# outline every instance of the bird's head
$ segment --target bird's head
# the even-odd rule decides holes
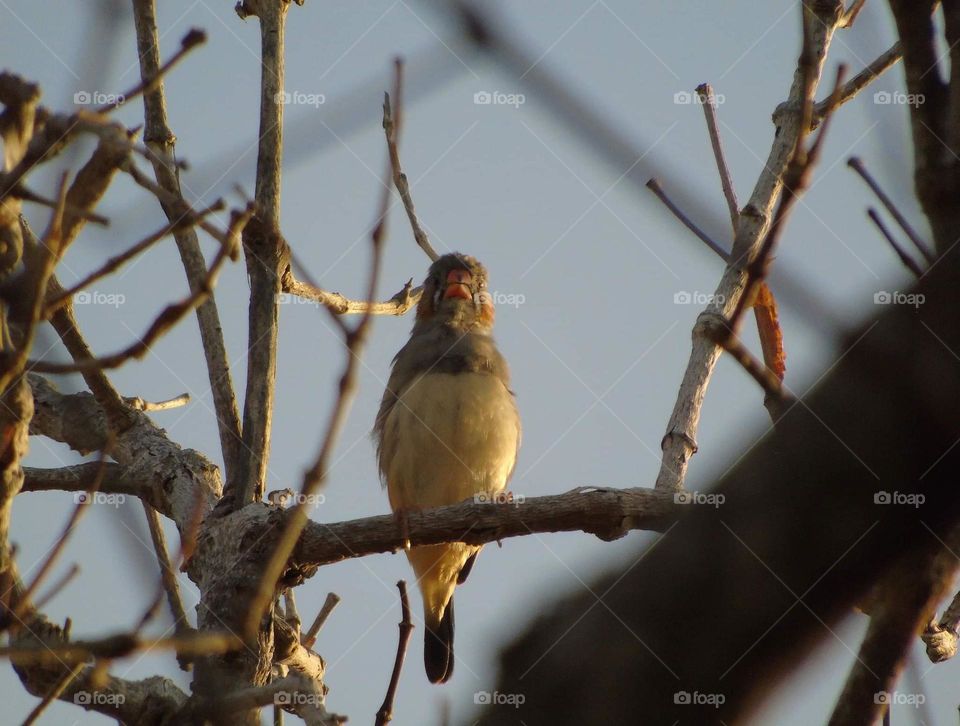
[[[451,253],[439,257],[430,267],[425,281],[423,294],[417,308],[417,321],[440,321],[463,327],[483,326],[492,327],[494,320],[494,310],[492,298],[487,288],[488,278],[486,268],[473,257],[458,253]]]

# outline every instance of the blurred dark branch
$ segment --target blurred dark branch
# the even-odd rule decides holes
[[[885,193],[871,173],[867,170],[861,159],[855,156],[849,158],[847,164],[852,169],[863,179],[888,211],[894,218],[911,241],[924,257],[929,265],[934,263],[935,257],[932,251],[927,244],[916,231],[890,197]]]
[[[867,211],[868,217],[878,228],[895,252],[905,267],[909,270],[918,278],[922,276],[923,270],[918,264],[902,247],[884,223],[875,209],[871,207]]]
[[[869,598],[870,624],[848,678],[829,722],[830,726],[870,726],[876,723],[886,707],[917,636],[929,620],[938,602],[947,591],[960,565],[952,549],[960,547],[960,529],[955,528],[953,535],[944,547],[931,554],[926,552],[911,553],[902,558],[880,581]]]

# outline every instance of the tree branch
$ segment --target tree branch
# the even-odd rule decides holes
[[[144,94],[145,142],[153,152],[151,159],[158,184],[172,194],[181,197],[177,166],[171,162],[175,157],[175,137],[168,124],[165,97],[159,58],[159,37],[156,22],[155,0],[134,0],[133,5],[141,79],[147,88]],[[238,458],[237,448],[241,439],[239,411],[235,395],[215,298],[211,295],[197,307],[196,312],[218,426],[226,478],[231,477]],[[206,266],[195,230],[188,228],[173,230],[191,292],[199,289],[206,275]],[[180,211],[160,201],[170,223],[183,219]]]
[[[783,175],[799,139],[806,131],[801,106],[815,89],[833,36],[843,12],[842,2],[821,2],[814,6],[815,16],[810,22],[809,69],[802,63],[798,64],[787,102],[792,111],[779,119],[778,130],[763,171],[746,206],[742,209],[729,264],[718,285],[711,304],[701,314],[696,326],[701,326],[705,318],[720,316],[726,318],[735,310],[745,289],[746,275],[741,263],[752,258],[759,252],[767,233],[775,203],[783,190]],[[682,489],[689,461],[694,453],[701,408],[713,371],[722,349],[711,339],[695,335],[692,350],[662,444],[663,456],[655,487],[669,492]]]

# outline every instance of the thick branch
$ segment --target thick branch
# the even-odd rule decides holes
[[[133,424],[117,436],[111,453],[123,470],[107,469],[107,474],[116,473],[117,493],[128,493],[120,490],[124,482],[138,482],[138,491],[132,491],[175,522],[181,535],[188,531],[197,507],[204,511],[210,510],[221,493],[219,469],[200,454],[192,449],[183,450],[175,443],[142,412],[133,412]],[[43,377],[31,373],[28,377],[33,393],[36,411],[30,423],[30,433],[43,435],[66,444],[83,454],[102,449],[107,440],[107,423],[102,409],[91,394],[85,393],[66,395],[60,393]],[[89,475],[87,469],[74,469],[78,474]]]
[[[627,489],[593,488],[585,487],[562,494],[526,499],[521,502],[507,503],[466,502],[407,514],[409,541],[412,546],[458,541],[470,544],[482,544],[514,537],[546,532],[583,531],[605,540],[614,540],[634,529],[664,531],[689,506],[683,503],[695,495],[674,494],[645,488]],[[404,537],[394,516],[385,515],[329,524],[308,522],[290,562],[298,567],[324,565],[359,556],[398,551],[404,547]]]

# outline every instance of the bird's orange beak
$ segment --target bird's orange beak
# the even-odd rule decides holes
[[[460,269],[454,269],[449,272],[446,279],[446,287],[443,296],[444,299],[458,298],[468,300],[472,300],[472,293],[470,287],[472,280],[471,274],[468,270]]]

